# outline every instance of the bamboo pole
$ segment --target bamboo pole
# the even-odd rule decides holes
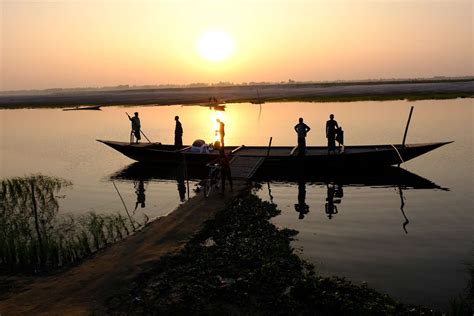
[[[415,106],[411,106],[411,107],[410,111],[409,116],[405,130],[402,144],[402,148],[406,147],[405,146],[405,143],[408,130],[412,115],[414,107]]]
[[[266,156],[268,157],[269,155],[272,142],[272,137],[270,137],[269,143]]]
[[[134,232],[136,231],[136,230],[135,226],[131,217],[124,201],[119,191],[114,182],[113,180],[112,182],[122,202],[128,216]]]

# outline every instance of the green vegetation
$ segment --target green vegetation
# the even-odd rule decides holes
[[[8,179],[0,181],[0,268],[4,270],[27,272],[52,270],[77,261],[101,248],[126,236],[132,231],[132,226],[128,219],[120,214],[100,215],[91,212],[82,216],[76,217],[69,215],[59,215],[58,192],[64,187],[70,186],[71,183],[63,179],[39,175],[34,176]]]
[[[108,313],[121,315],[170,314],[258,314],[299,315],[303,314],[340,315],[431,315],[432,311],[423,307],[405,305],[362,284],[356,285],[342,278],[327,278],[318,276],[313,266],[300,259],[289,244],[297,232],[293,230],[279,229],[268,220],[281,212],[272,204],[263,201],[254,195],[250,195],[235,200],[206,224],[202,231],[191,240],[181,253],[163,258],[153,270],[140,277],[128,290],[108,301]]]

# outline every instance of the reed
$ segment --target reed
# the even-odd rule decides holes
[[[59,214],[58,194],[62,188],[72,185],[69,181],[59,178],[41,175],[33,175],[2,180],[0,186],[0,268],[24,272],[53,270],[75,262],[100,249],[129,235],[132,231],[131,222],[120,213],[104,215],[91,212],[80,216],[66,215]],[[134,225],[141,226],[138,222]]]

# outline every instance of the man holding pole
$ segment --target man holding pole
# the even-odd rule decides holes
[[[130,143],[134,142],[133,141],[133,135],[134,135],[136,139],[136,143],[139,143],[140,138],[141,140],[140,130],[141,126],[139,117],[138,116],[138,112],[134,112],[134,117],[130,117],[127,112],[127,115],[128,117],[131,122],[131,126]]]

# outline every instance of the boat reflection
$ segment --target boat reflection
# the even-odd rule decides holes
[[[121,181],[132,182],[135,193],[137,197],[135,208],[135,212],[139,205],[144,209],[146,197],[145,194],[146,188],[149,182],[168,180],[175,180],[177,184],[177,189],[180,202],[185,202],[189,197],[189,181],[194,181],[202,179],[207,175],[207,170],[193,169],[187,169],[184,164],[178,164],[172,167],[168,166],[164,167],[150,164],[145,164],[137,162],[130,165],[118,171],[110,176],[108,180],[113,181]]]
[[[321,170],[316,173],[306,172],[303,166],[296,173],[287,171],[284,169],[279,169],[278,172],[273,171],[269,172],[259,170],[255,175],[253,180],[261,182],[275,182],[298,183],[302,181],[325,185],[330,183],[337,184],[336,186],[348,186],[391,187],[400,187],[403,189],[436,189],[448,191],[448,188],[444,188],[427,179],[401,168],[395,167],[391,167],[362,170],[356,170],[352,171],[346,170],[340,173],[336,172],[332,170],[328,171]]]
[[[273,196],[271,192],[271,184],[281,182],[292,185],[297,185],[298,189],[297,201],[294,205],[294,209],[298,214],[300,221],[310,214],[310,207],[306,202],[306,184],[326,186],[326,197],[324,203],[324,212],[329,220],[334,219],[340,212],[341,203],[344,196],[344,187],[364,187],[397,188],[400,198],[400,209],[404,220],[402,226],[404,231],[408,234],[407,227],[409,220],[404,210],[405,204],[405,199],[402,191],[409,189],[425,189],[450,190],[440,186],[429,180],[401,168],[393,167],[379,169],[349,172],[346,170],[342,173],[327,172],[307,173],[302,167],[296,174],[279,170],[275,172],[257,172],[252,180],[261,183],[266,182],[270,201],[273,203]],[[173,167],[167,166],[166,167],[136,162],[110,176],[110,180],[133,181],[137,198],[135,211],[140,204],[143,208],[145,204],[145,192],[146,184],[150,181],[175,180],[177,184],[177,190],[181,202],[185,202],[189,195],[189,181],[199,181],[207,176],[207,168],[186,168],[184,164],[180,164]]]
[[[270,200],[273,204],[273,198],[270,183],[281,182],[287,184],[298,186],[298,191],[297,202],[294,206],[295,211],[299,213],[298,219],[302,220],[309,212],[310,207],[306,202],[306,184],[325,186],[327,195],[325,199],[324,210],[326,216],[330,220],[340,213],[340,207],[344,193],[343,187],[363,187],[396,188],[400,197],[400,208],[403,218],[402,228],[405,233],[408,233],[407,227],[409,220],[404,210],[405,204],[404,190],[413,189],[434,189],[448,191],[449,189],[440,186],[429,180],[403,169],[396,167],[392,167],[381,169],[348,172],[345,169],[344,173],[322,172],[316,174],[306,173],[304,167],[301,167],[296,174],[286,172],[280,169],[278,173],[267,173],[259,172],[256,176],[257,181],[267,181]]]

